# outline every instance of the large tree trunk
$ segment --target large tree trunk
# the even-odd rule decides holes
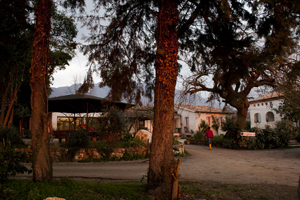
[[[249,105],[248,101],[242,103],[241,104],[238,108],[237,106],[237,121],[236,123],[240,130],[244,129],[246,125],[246,121],[247,113]]]
[[[178,23],[178,0],[167,0],[162,2],[157,20],[158,24],[157,31],[157,52],[155,65],[156,71],[155,93],[154,106],[154,125],[153,138],[151,148],[148,179],[149,193],[166,199],[171,199],[172,197],[173,184],[174,180],[173,174],[176,169],[174,160],[172,147],[173,131],[172,133],[174,110],[174,93],[178,71],[177,60],[178,48],[177,31],[176,27]]]
[[[235,133],[234,138],[235,143],[238,144],[241,138],[240,134],[242,129],[244,129],[246,125],[246,121],[247,113],[249,105],[247,98],[243,103],[242,101],[240,105],[236,107],[237,109],[237,116],[236,125],[238,129],[239,130]]]
[[[33,181],[46,181],[52,179],[52,164],[50,156],[49,138],[48,131],[48,107],[47,84],[47,70],[48,60],[49,42],[49,38],[51,26],[51,12],[52,0],[38,0],[35,14],[36,16],[36,22],[34,40],[32,53],[33,55],[31,66],[31,105],[32,110],[31,117],[32,151],[33,149]]]

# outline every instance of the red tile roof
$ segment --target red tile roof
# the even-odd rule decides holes
[[[283,97],[283,95],[279,92],[273,92],[271,93],[266,95],[255,99],[248,102],[251,103],[258,102],[268,100],[275,99],[279,99]]]

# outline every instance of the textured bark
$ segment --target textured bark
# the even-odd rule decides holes
[[[151,148],[148,179],[149,193],[161,197],[159,198],[171,199],[174,179],[173,175],[175,168],[172,146],[173,133],[172,129],[173,125],[174,105],[174,94],[178,72],[177,61],[178,48],[177,31],[176,27],[178,23],[178,1],[166,0],[168,1],[162,1],[159,13],[157,20],[158,24],[157,29],[157,49],[155,65],[156,71],[155,89],[154,108],[154,123],[153,138]]]
[[[246,100],[246,102],[241,103],[241,105],[237,107],[237,125],[240,129],[241,130],[245,128],[246,122],[247,113],[249,105],[248,100]]]
[[[48,130],[48,108],[47,83],[47,70],[48,60],[49,42],[49,38],[51,26],[51,12],[52,0],[40,0],[37,2],[36,13],[36,22],[34,39],[33,48],[32,52],[33,56],[31,63],[31,74],[32,72],[31,81],[31,109],[32,107],[31,120],[32,148],[33,152],[33,181],[46,181],[52,179],[52,165],[50,155],[49,139]]]

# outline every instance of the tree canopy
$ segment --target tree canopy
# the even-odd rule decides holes
[[[34,2],[29,0],[25,1],[14,0],[12,1],[1,1],[1,6],[0,41],[0,57],[1,61],[0,86],[1,93],[0,94],[1,106],[0,125],[5,126],[9,126],[8,122],[12,121],[13,113],[15,105],[18,105],[24,109],[18,109],[20,112],[30,105],[30,69],[30,61],[32,57],[32,48],[34,28],[35,23],[31,18],[34,11]],[[52,10],[52,27],[50,39],[50,46],[48,72],[48,88],[50,88],[53,73],[58,69],[63,69],[74,56],[74,51],[76,46],[74,46],[74,39],[77,35],[77,31],[74,19],[68,17],[62,12],[57,10],[54,4]]]
[[[104,81],[102,86],[106,85],[111,87],[111,98],[119,98],[130,97],[138,100],[141,93],[144,92],[150,96],[152,90],[155,89],[154,110],[154,127],[152,149],[150,157],[148,182],[150,190],[158,196],[171,199],[170,191],[177,192],[176,184],[179,165],[175,166],[172,153],[172,127],[174,111],[174,93],[179,66],[177,62],[180,58],[186,62],[196,74],[187,83],[187,91],[191,93],[207,90],[222,97],[229,103],[239,108],[241,118],[245,117],[248,106],[247,96],[253,87],[264,85],[275,86],[273,67],[279,65],[292,54],[296,40],[295,36],[299,20],[298,11],[295,6],[299,2],[281,0],[277,1],[225,0],[204,1],[200,0],[160,0],[104,0],[95,2],[94,13],[81,18],[90,31],[86,41],[88,45],[83,45],[81,50],[88,56],[93,69],[99,71]],[[66,4],[74,6],[83,5],[85,1],[67,0]],[[211,76],[214,82],[212,88],[203,78]],[[147,85],[146,89],[139,87],[144,81]]]
[[[224,101],[237,109],[238,113],[237,124],[240,129],[244,129],[247,112],[249,105],[247,97],[251,90],[256,87],[265,86],[277,87],[276,80],[277,71],[284,66],[298,63],[299,60],[291,59],[297,51],[298,44],[299,14],[299,5],[298,1],[248,1],[236,2],[232,1],[227,7],[222,6],[216,7],[216,15],[207,19],[207,25],[205,33],[197,37],[197,32],[193,33],[198,40],[192,40],[192,44],[188,51],[191,58],[190,64],[195,73],[185,81],[186,93],[195,93],[201,91],[206,91],[211,92],[211,99],[224,99]],[[202,45],[196,46],[195,41],[201,41]],[[223,12],[226,7],[227,12]]]

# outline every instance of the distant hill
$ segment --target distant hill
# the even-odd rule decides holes
[[[208,105],[219,108],[219,106],[218,102],[213,103],[215,104],[206,103],[207,99],[205,98],[201,98],[200,96],[196,95],[182,95],[183,92],[180,90],[175,90],[175,104],[179,104],[198,105]],[[72,84],[74,85],[55,88],[51,88],[53,91],[49,97],[49,98],[61,96],[65,95],[74,94],[76,90],[79,86],[75,84]],[[110,88],[106,86],[102,88],[98,87],[99,83],[95,83],[95,87],[87,94],[99,97],[104,98],[109,94]],[[153,100],[151,103],[148,98],[143,96],[141,102],[142,100],[143,105],[153,105]],[[223,103],[220,105],[223,106]]]

